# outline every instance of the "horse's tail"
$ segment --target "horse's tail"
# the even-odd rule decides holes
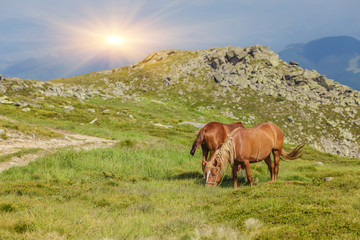
[[[285,152],[287,151],[282,150],[280,154],[282,158],[289,160],[294,160],[301,157],[301,155],[298,155],[301,153],[302,149],[305,145],[306,144],[302,144],[297,146],[289,153]]]
[[[204,135],[204,129],[201,129],[198,134],[192,146],[192,148],[190,152],[191,155],[194,155],[196,150],[201,144],[203,141],[205,133]]]

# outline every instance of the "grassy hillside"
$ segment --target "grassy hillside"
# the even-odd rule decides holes
[[[269,177],[266,165],[262,162],[252,168],[257,184],[251,188],[242,178],[239,189],[234,190],[228,174],[221,186],[216,188],[205,188],[200,168],[200,152],[194,157],[189,157],[187,145],[156,138],[145,138],[135,133],[136,140],[120,142],[118,146],[107,149],[75,152],[71,150],[62,150],[41,158],[25,167],[13,168],[0,174],[0,235],[2,239],[139,239],[147,238],[160,239],[288,239],[356,239],[360,237],[359,225],[360,208],[359,204],[360,190],[359,180],[360,166],[358,159],[343,158],[321,153],[308,148],[301,160],[282,162],[280,166],[279,183],[267,184]],[[280,180],[298,180],[302,183],[286,184]],[[325,182],[325,177],[332,177],[333,181]]]
[[[251,98],[239,109],[218,101],[210,102],[215,107],[207,108],[208,104],[191,102],[196,97],[195,92],[188,101],[170,95],[157,97],[144,95],[135,99],[124,101],[120,99],[89,99],[83,103],[67,98],[46,98],[43,109],[33,108],[27,113],[14,106],[0,104],[1,110],[9,119],[17,119],[18,130],[37,134],[36,129],[48,126],[119,140],[117,147],[87,151],[62,150],[45,156],[27,166],[14,168],[0,173],[0,235],[2,239],[139,239],[146,238],[217,239],[221,238],[276,239],[328,239],[333,237],[351,239],[359,238],[360,208],[358,202],[360,197],[359,182],[360,160],[326,154],[307,148],[301,160],[281,162],[279,180],[300,180],[302,184],[287,184],[282,182],[267,184],[270,175],[264,162],[252,167],[257,184],[252,188],[240,178],[240,189],[234,190],[228,173],[221,187],[211,189],[205,188],[200,166],[201,156],[199,149],[194,157],[189,156],[190,147],[198,129],[190,125],[178,123],[185,121],[205,122],[210,121],[232,122],[232,119],[220,113],[228,111],[241,112],[248,128],[259,121],[269,120],[264,116],[250,119]],[[268,97],[265,102],[280,105],[284,102]],[[280,118],[278,124],[286,131],[287,120]],[[74,111],[63,107],[69,105],[74,106]],[[325,177],[333,177],[332,181],[324,182]],[[21,125],[32,126],[22,130]],[[5,121],[3,127],[10,127]],[[94,124],[89,123],[97,118]]]
[[[14,131],[44,139],[60,137],[48,127],[56,128],[119,141],[112,148],[88,150],[62,149],[47,154],[23,167],[15,167],[0,173],[0,239],[239,239],[360,239],[360,173],[360,160],[319,152],[310,147],[306,147],[302,158],[294,161],[284,161],[280,162],[279,181],[273,184],[266,184],[270,179],[266,164],[262,162],[251,166],[256,184],[251,188],[243,179],[239,179],[240,188],[233,190],[229,171],[222,185],[216,188],[206,188],[201,171],[201,150],[197,151],[194,157],[190,156],[189,151],[199,129],[185,122],[204,123],[214,121],[228,123],[241,120],[247,128],[264,121],[272,121],[284,131],[287,150],[303,142],[314,144],[325,136],[329,138],[340,138],[345,127],[359,141],[360,129],[352,121],[359,117],[358,105],[346,112],[346,106],[342,106],[340,113],[332,110],[338,106],[334,104],[320,105],[318,109],[278,96],[266,95],[250,87],[242,89],[231,86],[224,88],[206,77],[206,69],[173,79],[173,72],[182,72],[163,63],[175,62],[186,65],[185,57],[194,57],[195,52],[179,52],[166,59],[153,61],[153,55],[138,65],[43,83],[35,81],[15,81],[9,85],[5,80],[6,92],[0,96],[5,100],[0,106],[0,129],[4,130],[0,140],[7,141],[7,133]],[[12,156],[27,155],[26,151],[19,149],[18,153],[2,157],[0,161],[7,161]],[[353,114],[352,118],[343,117],[342,114]],[[288,184],[283,181],[298,181]]]

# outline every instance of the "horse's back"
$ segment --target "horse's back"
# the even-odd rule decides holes
[[[215,150],[219,148],[225,140],[226,138],[226,134],[227,134],[224,127],[222,123],[216,122],[210,122],[205,125],[204,130],[205,134],[205,138],[207,146],[210,150]]]
[[[271,133],[271,132],[275,134],[282,134],[282,132],[280,128],[278,126],[271,122],[266,122],[258,124],[251,128],[252,129],[262,131],[269,133]]]
[[[239,143],[237,147],[242,158],[255,158],[264,159],[273,149],[277,150],[282,149],[283,137],[281,129],[274,124],[270,122],[264,122],[266,123],[261,123],[251,128],[245,129],[246,128],[236,130],[236,132],[234,135],[235,141]]]
[[[257,132],[262,135],[265,136],[271,140],[272,144],[274,149],[279,150],[281,150],[283,145],[283,133],[282,131],[278,126],[273,123],[269,122],[264,122],[266,123],[261,123],[253,127],[255,129],[257,129]]]

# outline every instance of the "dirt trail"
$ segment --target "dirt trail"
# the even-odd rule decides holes
[[[11,154],[18,152],[22,150],[38,148],[42,149],[37,152],[33,154],[29,154],[19,157],[13,157],[8,161],[4,162],[0,162],[0,172],[12,167],[25,165],[32,161],[36,160],[37,158],[53,151],[57,149],[68,147],[74,147],[78,149],[85,149],[102,148],[109,147],[115,144],[117,141],[84,135],[63,130],[51,129],[52,131],[60,133],[64,135],[64,137],[48,139],[38,139],[34,136],[25,135],[20,132],[12,130],[7,130],[6,134],[8,138],[4,140],[0,138],[0,156],[4,155]]]

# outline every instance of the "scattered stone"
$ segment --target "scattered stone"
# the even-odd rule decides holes
[[[315,162],[319,165],[324,165],[324,163],[319,161],[320,162]]]
[[[181,125],[188,124],[198,128],[202,128],[207,124],[200,123],[190,122],[184,121],[186,122],[180,122],[179,124]]]
[[[360,118],[353,121],[353,123],[354,125],[359,126],[360,126]]]
[[[324,180],[324,182],[331,181],[333,180],[333,177],[326,177]]]
[[[87,109],[88,112],[95,113],[95,109]]]
[[[45,98],[41,96],[42,97],[36,97],[35,100],[40,101],[44,101],[45,99]]]
[[[0,135],[4,135],[5,134],[5,130],[4,129],[0,129]]]
[[[169,86],[173,83],[171,83],[171,79],[168,77],[167,77],[163,79],[163,85],[165,86]]]
[[[153,125],[158,127],[167,128],[173,128],[173,126],[171,125],[167,125],[169,124],[165,125],[160,123],[154,123]]]
[[[23,108],[22,111],[24,112],[28,112],[32,110],[29,108]]]
[[[150,102],[156,103],[164,105],[165,105],[167,104],[163,102],[158,100],[152,100],[154,99],[150,100]]]
[[[94,119],[90,122],[90,124],[94,124],[98,119],[96,118]]]
[[[19,107],[25,107],[29,105],[29,103],[25,102],[13,102],[12,105]]]
[[[12,85],[11,88],[13,91],[20,91],[24,90],[25,87],[21,85]]]
[[[64,108],[71,111],[72,110],[74,110],[74,107],[71,105],[68,105],[64,106]]]
[[[110,110],[108,109],[106,109],[102,111],[102,114],[109,115],[110,114]]]
[[[233,113],[234,112],[228,111],[221,113],[226,117],[233,118],[231,119],[238,120],[238,116],[237,118]]]
[[[293,66],[297,66],[300,64],[297,62],[293,61],[289,61],[289,64]]]
[[[13,102],[6,96],[0,96],[0,104],[12,104]]]
[[[331,120],[327,120],[326,125],[330,126],[335,127],[339,124],[337,123],[336,122]]]

